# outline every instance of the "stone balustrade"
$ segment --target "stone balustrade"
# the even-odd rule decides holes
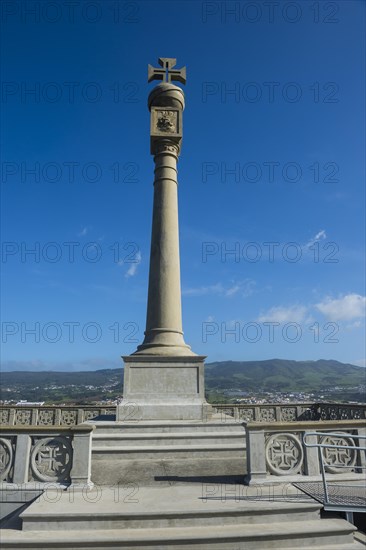
[[[255,404],[251,405],[231,404],[217,404],[213,405],[216,411],[234,417],[237,421],[256,422],[287,422],[327,420],[357,420],[366,419],[366,404],[347,404],[325,403],[288,403],[286,404]]]
[[[323,459],[327,472],[336,476],[342,474],[353,475],[362,474],[362,470],[366,465],[365,451],[353,449],[360,445],[357,437],[366,435],[366,425],[364,420],[333,420],[321,421],[293,422],[276,422],[272,423],[250,422],[246,425],[247,455],[247,472],[246,480],[247,484],[280,481],[297,481],[306,478],[314,477],[316,480],[320,475],[320,463],[318,449],[313,447],[306,447],[303,443],[303,435],[309,432],[336,432],[339,436],[333,438],[329,436],[321,437],[320,443],[346,446],[350,449],[333,449],[329,452],[323,452]],[[307,436],[307,443],[317,443],[318,435]]]
[[[0,424],[4,426],[70,426],[75,426],[89,420],[112,415],[115,415],[116,410],[115,406],[106,407],[90,406],[23,406],[0,406]]]
[[[216,412],[231,416],[238,421],[255,422],[288,422],[318,420],[351,420],[366,419],[366,404],[305,403],[288,403],[284,404],[255,404],[251,405],[237,404],[214,404],[213,406]],[[117,411],[115,406],[100,407],[96,406],[24,406],[0,406],[0,424],[6,426],[74,426],[93,419],[108,417],[112,420]]]
[[[9,426],[3,427],[0,439],[0,479],[2,488],[14,484],[21,486],[35,485],[40,486],[47,484],[84,487],[91,484],[90,476],[91,472],[91,443],[94,426],[86,424],[69,427],[53,426],[49,427],[41,426]]]

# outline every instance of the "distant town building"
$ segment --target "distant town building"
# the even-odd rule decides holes
[[[43,406],[45,402],[30,402],[26,400],[21,400],[15,404],[17,405],[15,406]]]

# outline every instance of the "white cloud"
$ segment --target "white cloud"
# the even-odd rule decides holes
[[[224,289],[223,290],[223,285],[220,283],[216,283],[218,284],[198,287],[185,289],[182,292],[183,295],[190,296],[200,296],[210,294],[222,294]]]
[[[352,293],[336,299],[328,297],[321,302],[315,304],[315,307],[328,319],[332,321],[344,320],[349,321],[361,318],[365,316],[366,301],[366,297],[353,293]]]
[[[347,330],[351,330],[356,329],[361,327],[363,323],[359,320],[355,321],[354,321],[346,325],[345,327]]]
[[[326,238],[326,234],[325,230],[322,230],[316,234],[314,238],[314,241],[321,240],[319,239],[324,239]]]
[[[80,232],[78,234],[79,238],[80,237],[86,236],[89,230],[89,227],[88,226],[84,226]]]
[[[136,254],[135,258],[135,262],[131,264],[126,273],[125,272],[125,277],[128,278],[135,276],[137,272],[137,269],[139,265],[141,262],[141,253],[139,250]]]
[[[275,322],[282,323],[293,322],[300,323],[304,320],[307,313],[307,307],[300,305],[293,305],[288,307],[280,306],[270,308],[268,311],[260,315],[257,320],[259,322]]]
[[[326,231],[324,230],[320,230],[318,233],[305,244],[304,248],[308,248],[314,244],[314,243],[327,238]]]
[[[232,287],[227,289],[225,293],[226,296],[232,296],[236,294],[240,289],[240,286],[237,284],[233,286]]]
[[[247,297],[253,294],[255,285],[256,285],[255,281],[249,279],[245,279],[245,280],[237,282],[233,282],[231,285],[227,286],[224,285],[220,282],[213,285],[204,286],[193,288],[188,288],[183,290],[182,294],[186,296],[200,296],[212,294],[220,296],[229,297],[234,296],[238,294],[242,297]]]

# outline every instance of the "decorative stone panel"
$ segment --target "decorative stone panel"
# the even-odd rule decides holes
[[[265,452],[267,466],[270,472],[276,475],[286,475],[297,474],[301,472],[303,467],[304,455],[301,442],[297,434],[289,433],[279,433],[271,435],[268,439],[267,438]]]
[[[99,416],[100,412],[99,410],[85,410],[83,416],[83,421],[85,422],[98,416]]]
[[[10,422],[10,409],[3,409],[1,410],[0,411],[0,424],[5,425],[9,424]]]
[[[326,471],[335,474],[350,472],[354,471],[354,466],[356,465],[357,453],[356,449],[354,449],[355,444],[351,434],[341,433],[337,436],[327,436],[321,437],[319,442],[322,444],[339,445],[348,447],[347,449],[343,448],[322,448],[323,459]]]
[[[338,405],[334,404],[330,405],[321,403],[319,404],[320,410],[320,418],[323,420],[351,420],[366,419],[366,406],[362,405],[343,405],[345,404]]]
[[[321,419],[324,420],[338,420],[338,407],[336,406],[327,406],[329,407],[324,407],[321,412]]]
[[[280,414],[281,421],[287,422],[294,421],[297,419],[297,412],[296,407],[281,407]]]
[[[71,466],[72,468],[72,456],[73,452],[70,438],[65,436],[53,436],[45,438],[33,438],[33,447],[32,445],[30,464],[31,478],[46,482],[62,482],[69,481]]]
[[[63,425],[69,426],[73,426],[77,424],[77,411],[76,409],[74,410],[61,410],[61,419],[60,424]]]
[[[55,424],[55,410],[53,409],[39,409],[38,416],[38,425],[45,426],[51,426]]]
[[[254,408],[240,408],[239,411],[239,419],[242,420],[249,422],[250,421],[254,421],[255,415]]]
[[[275,408],[273,407],[270,407],[266,408],[261,408],[260,411],[260,421],[263,422],[275,422],[276,420],[276,415]]]
[[[11,482],[12,480],[12,470],[14,462],[14,441],[10,438],[0,438],[0,481]]]
[[[32,410],[30,409],[17,409],[16,411],[14,423],[15,425],[19,425],[26,426],[31,425],[32,415]]]

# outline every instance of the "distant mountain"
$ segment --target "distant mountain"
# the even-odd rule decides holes
[[[64,385],[69,386],[92,385],[97,386],[104,385],[107,381],[123,380],[123,369],[102,369],[104,370],[74,372],[64,371],[14,371],[1,373],[0,380],[1,386],[18,385],[37,386],[41,388],[47,387],[53,385]]]
[[[234,389],[245,391],[272,391],[279,392],[298,391],[311,392],[338,387],[347,389],[366,385],[366,368],[331,360],[300,361],[273,359],[264,361],[231,361],[215,362],[206,364],[205,378],[207,391]],[[24,399],[35,401],[56,401],[101,399],[105,397],[112,398],[122,394],[123,369],[102,369],[104,370],[77,372],[55,372],[51,371],[31,372],[18,371],[1,373],[1,399]],[[362,399],[362,390],[358,392]]]
[[[361,367],[332,360],[300,361],[273,359],[264,361],[246,361],[242,362],[230,361],[210,363],[206,365],[206,384],[208,388],[226,389],[240,387],[245,390],[286,391],[302,390],[310,391],[339,386],[352,387],[366,384],[366,369]]]

